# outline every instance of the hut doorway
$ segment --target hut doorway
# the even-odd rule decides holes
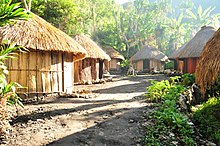
[[[143,70],[148,70],[149,72],[150,66],[150,60],[148,59],[144,59],[143,62]]]
[[[103,77],[103,68],[104,60],[99,60],[99,79],[102,79]]]

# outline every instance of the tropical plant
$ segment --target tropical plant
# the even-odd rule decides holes
[[[178,85],[179,81],[179,77],[175,77],[170,80],[171,81],[165,80],[158,82],[152,81],[153,84],[147,88],[148,94],[147,98],[148,96],[151,100],[156,101],[154,100],[160,101],[157,105],[158,109],[152,112],[151,117],[153,117],[154,121],[153,122],[154,124],[145,128],[147,129],[145,141],[146,145],[194,145],[195,143],[194,139],[193,138],[193,134],[194,132],[192,127],[190,126],[188,117],[184,114],[180,113],[178,109],[177,108],[177,104],[180,94],[184,92],[186,90],[182,85]]]
[[[28,19],[28,15],[24,10],[23,8],[20,8],[20,3],[12,3],[12,0],[1,0],[0,3],[0,27],[3,26],[8,23],[12,23],[13,21],[11,20],[20,19]]]
[[[23,106],[18,95],[16,93],[16,87],[21,85],[12,82],[8,84],[6,76],[8,72],[7,67],[5,64],[5,60],[9,59],[9,58],[13,59],[15,54],[16,53],[12,53],[19,48],[14,45],[16,44],[11,44],[9,45],[5,42],[1,42],[0,49],[0,142],[3,142],[3,140],[10,126],[9,121],[13,115],[13,113],[11,109],[11,105],[15,105],[18,104],[22,106]],[[18,19],[28,19],[28,14],[23,10],[25,9],[20,8],[20,3],[12,3],[12,0],[1,0],[0,3],[0,28],[8,23],[13,23],[13,20]]]
[[[191,26],[193,26],[195,30],[197,30],[201,27],[206,25],[210,25],[218,23],[219,24],[220,13],[214,14],[212,14],[212,13],[215,8],[216,7],[208,7],[208,8],[203,10],[202,6],[200,5],[198,8],[196,13],[195,13],[191,10],[187,9],[186,12],[187,15],[186,16],[191,22],[193,25]]]

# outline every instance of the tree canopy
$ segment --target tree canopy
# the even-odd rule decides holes
[[[144,45],[151,45],[151,46],[159,49],[168,55],[188,41],[203,25],[211,25],[215,27],[219,27],[219,22],[220,14],[215,12],[215,7],[209,6],[211,7],[204,8],[200,5],[189,0],[185,1],[177,0],[178,1],[166,0],[136,0],[120,5],[116,4],[114,0],[69,0],[32,0],[32,5],[31,10],[35,13],[65,32],[70,35],[78,34],[82,33],[90,35],[92,38],[102,46],[110,46],[116,49],[128,58],[130,57]]]

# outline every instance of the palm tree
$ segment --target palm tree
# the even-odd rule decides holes
[[[187,9],[186,12],[187,16],[186,17],[190,20],[194,27],[194,29],[198,30],[201,27],[207,25],[218,25],[219,23],[220,13],[214,14],[212,14],[212,13],[215,8],[216,7],[208,7],[208,8],[203,10],[201,4],[198,8],[196,13],[195,13],[191,10]]]

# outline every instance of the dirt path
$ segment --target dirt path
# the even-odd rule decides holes
[[[92,92],[92,98],[85,99],[83,98],[69,98],[71,97],[58,98],[51,102],[34,105],[26,105],[24,109],[19,110],[19,116],[13,122],[13,130],[11,131],[10,142],[6,145],[17,146],[38,146],[42,145],[57,146],[136,146],[141,145],[141,141],[144,131],[140,128],[144,119],[143,117],[145,112],[147,111],[150,104],[145,102],[142,95],[146,92],[146,87],[150,85],[150,81],[153,79],[161,80],[165,77],[161,75],[144,75],[146,76],[128,77],[120,78],[113,82],[109,82],[105,84],[101,84],[85,86],[77,86],[75,90],[82,90],[83,88]]]

